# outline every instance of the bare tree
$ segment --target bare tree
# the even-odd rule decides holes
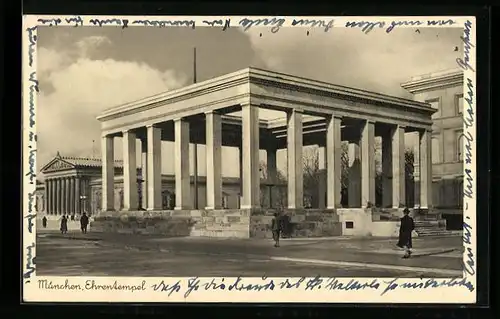
[[[319,167],[319,155],[318,148],[306,148],[303,157],[303,171],[304,193],[304,201],[305,207],[318,207],[319,199],[319,187],[321,175]],[[414,152],[410,149],[405,150],[405,159],[406,201],[407,205],[413,205],[414,201]],[[286,207],[287,201],[286,177],[279,170],[271,188],[271,194],[273,203],[279,207]],[[349,171],[348,142],[343,142],[341,146],[341,176],[342,198],[341,203],[345,206],[347,202],[347,192],[349,180]],[[381,162],[380,147],[376,147],[375,165],[376,169],[376,206],[381,206],[383,190],[383,175]],[[269,200],[270,192],[268,186],[261,188],[260,197],[261,205],[264,207]],[[260,178],[268,182],[267,170],[267,166],[265,162],[260,162]]]
[[[405,183],[406,205],[412,207],[415,203],[415,182],[414,171],[415,155],[412,149],[405,149]]]
[[[317,207],[319,200],[319,185],[321,176],[319,170],[319,151],[315,148],[305,148],[303,155],[303,173],[304,195],[304,205],[306,208],[313,207]]]

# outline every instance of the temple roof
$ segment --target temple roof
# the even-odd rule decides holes
[[[98,168],[102,168],[101,159],[97,158],[91,158],[63,156],[58,152],[55,158],[50,161],[41,169],[42,173],[58,171],[73,169]],[[114,168],[123,168],[123,161],[115,160]]]

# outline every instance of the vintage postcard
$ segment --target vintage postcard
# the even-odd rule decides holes
[[[474,17],[460,16],[399,17],[115,16],[26,16],[23,22],[23,297],[25,302],[230,302],[392,303],[475,303],[476,299],[476,26]]]

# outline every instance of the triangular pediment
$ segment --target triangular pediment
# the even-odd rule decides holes
[[[73,164],[66,161],[60,158],[55,158],[42,168],[41,171],[42,173],[53,172],[71,169],[76,168]]]

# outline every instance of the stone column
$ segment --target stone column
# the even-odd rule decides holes
[[[81,181],[81,192],[84,198],[82,202],[82,206],[81,208],[82,212],[84,212],[89,213],[88,204],[90,198],[89,197],[88,183],[88,179],[84,177]],[[111,203],[112,207],[112,211],[113,210],[115,209],[114,200],[115,199],[114,192],[114,186],[113,184],[113,189],[109,190],[113,192],[113,203]],[[100,208],[103,209],[105,208]]]
[[[62,215],[63,208],[62,201],[62,180],[63,179],[59,178],[57,180],[57,215]]]
[[[325,209],[327,206],[326,202],[327,200],[327,154],[325,146],[319,146],[318,149],[318,207],[320,209]]]
[[[69,193],[69,207],[70,205],[69,211],[71,215],[75,214],[75,177],[70,177],[69,182],[70,182]]]
[[[375,130],[375,122],[366,121],[361,132],[361,173],[362,177],[361,180],[362,208],[368,207],[368,202],[375,206],[375,178],[376,172],[374,155],[375,157],[375,138],[374,134]]]
[[[56,179],[50,179],[51,198],[50,206],[51,212],[51,214],[56,215],[57,213],[56,205],[57,201]]]
[[[207,206],[206,209],[218,209],[222,208],[222,130],[222,123],[220,114],[213,112],[208,112],[206,115],[206,166],[207,164],[206,173],[206,190],[207,194],[206,201]]]
[[[147,179],[146,177],[147,185],[147,210],[162,210],[162,202],[161,157],[161,128],[151,125],[147,127]]]
[[[295,209],[299,209],[303,208],[303,150],[302,113],[296,110],[287,113],[287,143],[288,173],[288,208]]]
[[[392,186],[393,180],[393,145],[394,141],[393,138],[397,128],[395,127],[388,130],[383,134],[382,139],[382,207],[393,207],[393,190]]]
[[[125,206],[122,208],[126,211],[136,210],[139,208],[138,203],[137,175],[136,152],[136,134],[130,131],[124,131],[122,136],[123,146],[123,192],[124,198],[123,205]]]
[[[326,136],[327,143],[326,147],[327,167],[327,209],[333,209],[339,207],[341,202],[341,176],[342,172],[341,165],[341,118],[332,116],[328,119],[327,126],[327,138]]]
[[[63,185],[64,193],[63,197],[64,205],[63,214],[69,215],[69,197],[70,193],[69,188],[70,188],[69,181],[69,177],[65,177],[64,180],[64,187]]]
[[[431,131],[426,130],[420,132],[419,137],[419,153],[420,166],[419,164],[420,172],[420,207],[428,209],[432,208],[432,160]]]
[[[102,147],[102,211],[114,211],[114,138],[111,136],[103,136],[101,141]]]
[[[79,176],[76,176],[75,179],[75,213],[78,214],[76,215],[81,214],[81,202],[80,195],[81,197],[80,189],[81,181]]]
[[[45,209],[48,215],[52,213],[50,207],[50,201],[51,197],[50,192],[50,179],[46,179],[45,182]]]
[[[260,207],[260,185],[259,162],[259,109],[257,105],[245,104],[242,108],[242,161],[243,167],[242,171],[243,175],[242,181],[243,195],[241,206],[242,209],[252,209]]]
[[[406,198],[405,189],[406,185],[405,180],[405,128],[402,126],[397,126],[392,132],[392,199],[392,208],[398,208],[400,204],[406,205]]]
[[[239,191],[238,204],[238,208],[242,208],[241,207],[243,196],[243,156],[242,145],[238,146],[238,150],[239,168]]]
[[[140,206],[143,210],[147,208],[147,197],[148,199],[147,192],[147,140],[145,139],[141,139],[141,176],[142,180],[141,187],[141,199]]]
[[[349,167],[348,182],[348,204],[349,208],[361,208],[361,155],[360,144],[359,140],[349,143],[348,150]]]
[[[191,209],[192,203],[190,195],[190,178],[189,155],[189,143],[190,141],[189,122],[184,119],[177,119],[174,121],[175,129],[175,177],[176,199],[176,210]]]

